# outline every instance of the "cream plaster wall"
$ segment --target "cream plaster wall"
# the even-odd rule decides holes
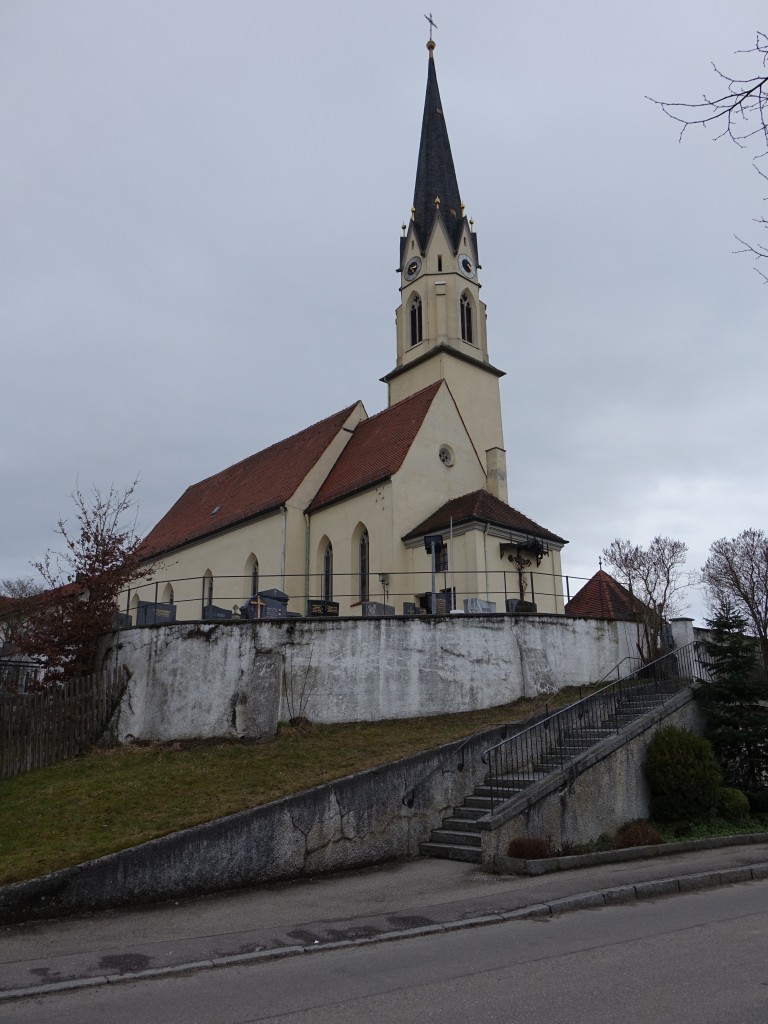
[[[154,601],[156,581],[161,592],[164,582],[172,582],[178,619],[185,620],[200,618],[202,607],[202,577],[209,570],[214,576],[213,604],[230,609],[236,604],[241,605],[250,594],[250,578],[245,578],[247,561],[252,552],[259,561],[260,588],[281,587],[281,572],[283,513],[278,510],[267,517],[247,523],[181,548],[154,563],[155,580],[131,591],[131,605],[137,599]],[[303,515],[290,507],[286,512],[286,537],[297,531],[288,529],[289,520],[299,519],[303,530]],[[303,596],[303,576],[295,581],[289,591]],[[292,610],[304,611],[295,601],[289,606]],[[292,566],[285,569],[303,574],[303,564],[297,570]],[[127,594],[123,594],[120,604],[124,611]]]
[[[310,596],[316,598],[321,596],[323,541],[327,536],[333,546],[334,600],[339,602],[341,615],[360,614],[358,586],[359,560],[359,547],[355,542],[355,535],[359,536],[358,526],[363,525],[369,533],[369,582],[370,600],[381,601],[383,597],[377,576],[379,572],[391,571],[396,557],[393,544],[392,513],[392,486],[388,480],[379,485],[332,505],[312,513],[310,517],[310,543],[312,574],[310,582]]]
[[[479,365],[473,365],[454,357],[449,351],[443,351],[422,363],[415,365],[389,382],[389,403],[393,404],[441,379],[447,382],[484,467],[486,450],[496,447],[504,449],[499,387],[499,379]]]
[[[459,273],[456,254],[441,222],[437,220],[424,254],[419,252],[412,226],[408,231],[403,268],[412,256],[421,256],[422,266],[419,276],[409,283],[401,275],[401,303],[396,312],[397,338],[397,366],[403,366],[440,344],[449,344],[484,362],[488,361],[485,303],[480,300],[477,273],[472,280]],[[422,301],[423,340],[415,346],[411,345],[410,328],[410,303],[414,294],[418,294]],[[473,310],[473,344],[461,340],[460,296],[466,292],[471,299]],[[467,253],[477,265],[477,257],[467,225],[458,254]],[[438,271],[438,256],[442,257],[442,270]]]

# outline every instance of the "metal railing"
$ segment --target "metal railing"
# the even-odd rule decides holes
[[[439,770],[444,774],[452,770],[447,765],[459,758],[453,770],[463,772],[465,765],[465,751],[467,746],[484,733],[494,728],[493,726],[486,726],[467,737],[421,777],[407,790],[401,801],[403,805],[412,808],[414,804],[416,790],[420,788],[423,783]],[[535,724],[549,716],[549,702],[555,694],[551,694],[527,716],[526,720]],[[502,741],[505,740],[510,729],[514,729],[518,726],[514,722],[495,726],[502,729]]]
[[[682,689],[706,676],[699,657],[700,642],[695,641],[638,668],[630,674],[573,704],[554,713],[544,720],[487,749],[482,756],[483,763],[487,765],[492,813],[518,791],[553,771],[565,769],[578,756],[612,732],[616,732],[651,707],[661,705]]]
[[[516,571],[490,570],[482,573],[482,592],[477,590],[478,573],[474,571],[438,571],[436,583],[436,592],[441,613],[454,609],[462,610],[467,597],[486,599],[495,602],[497,614],[505,614],[507,599],[522,600],[561,608],[585,582],[585,578],[548,572],[543,569],[532,569],[521,574]],[[229,611],[236,619],[240,608],[251,596],[252,574],[233,575],[174,577],[157,574],[149,581],[124,590],[119,600],[120,611],[131,616],[135,599],[157,605],[173,605],[178,621],[197,621],[205,618],[207,606]],[[418,604],[422,600],[422,613],[430,614],[431,570],[392,572],[372,569],[361,597],[361,574],[336,572],[333,576],[333,589],[329,599],[352,608],[352,614],[359,614],[363,602],[374,602],[394,609],[395,614],[405,614],[405,605]],[[325,579],[323,573],[279,574],[260,572],[258,579],[257,590],[279,589],[287,595],[290,609],[302,615],[306,614],[310,603],[323,598]]]

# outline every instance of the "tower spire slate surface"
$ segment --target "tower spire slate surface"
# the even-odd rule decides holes
[[[435,42],[431,40],[426,44],[429,51],[428,75],[413,203],[413,217],[422,250],[426,245],[436,216],[440,215],[456,248],[463,219],[460,195],[437,80],[434,57]]]

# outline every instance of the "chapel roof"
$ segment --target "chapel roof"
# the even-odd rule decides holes
[[[565,614],[573,616],[584,616],[592,618],[617,619],[635,619],[643,604],[621,584],[601,568],[574,596],[564,607]]]
[[[422,250],[426,244],[437,215],[435,199],[440,198],[440,213],[449,235],[456,247],[463,220],[460,195],[437,80],[432,44],[429,48],[428,75],[413,203],[415,225]]]
[[[278,507],[289,499],[341,429],[354,409],[356,402],[317,423],[189,487],[143,541],[140,550],[141,558],[150,558]]]
[[[443,381],[440,380],[358,424],[351,438],[309,507],[308,511],[314,511],[389,478],[399,470]]]
[[[565,540],[537,523],[484,489],[480,489],[448,501],[402,538],[405,541],[439,529],[447,529],[452,520],[454,527],[463,523],[476,520],[562,544],[568,543]]]

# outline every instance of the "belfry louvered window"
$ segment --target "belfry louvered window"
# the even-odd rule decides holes
[[[410,304],[410,344],[413,346],[421,342],[423,337],[422,302],[419,295],[414,295]]]
[[[461,336],[464,341],[470,344],[474,344],[473,333],[472,306],[472,300],[466,292],[462,294],[460,301],[461,327]]]

